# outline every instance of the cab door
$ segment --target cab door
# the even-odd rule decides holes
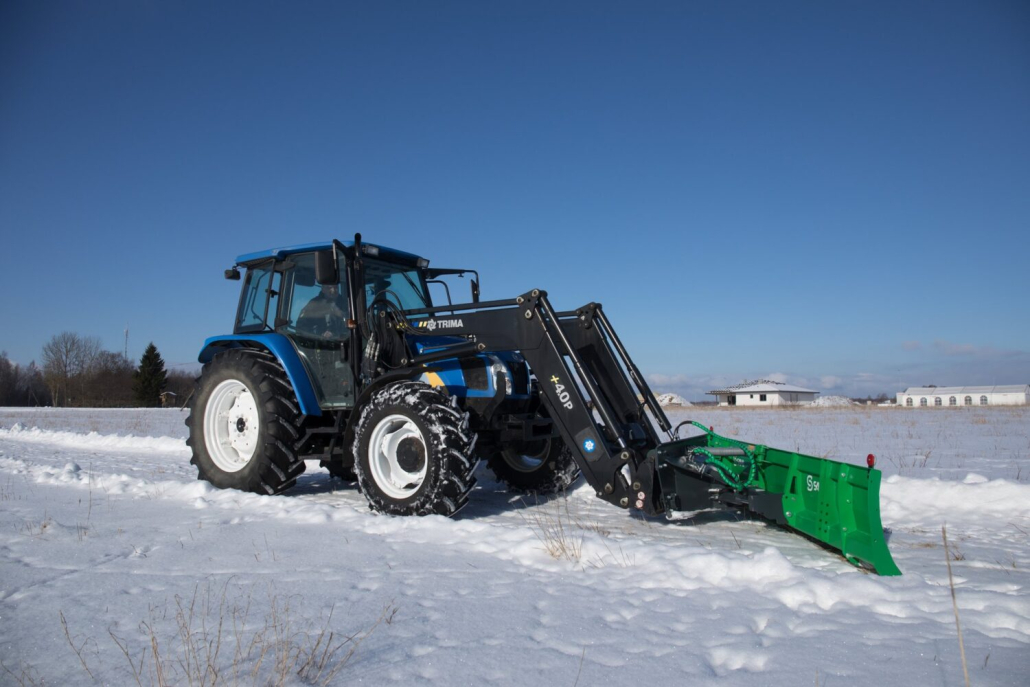
[[[315,277],[315,252],[292,255],[284,262],[279,314],[275,330],[291,340],[306,368],[320,406],[324,409],[353,407],[355,394],[350,346],[351,334],[347,322],[352,317],[348,302],[345,264],[340,254],[339,281],[335,284],[318,284]]]

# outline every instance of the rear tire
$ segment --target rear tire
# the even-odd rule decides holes
[[[511,490],[541,494],[550,494],[564,491],[578,479],[580,471],[571,452],[559,436],[533,442],[513,444],[506,447],[493,449],[486,458],[487,465],[497,479],[505,483]]]
[[[454,515],[467,503],[469,494],[475,483],[473,474],[477,461],[471,456],[475,437],[468,430],[468,415],[455,407],[444,394],[421,382],[403,381],[385,387],[375,392],[363,408],[355,429],[354,454],[358,485],[374,511],[396,515]]]
[[[261,494],[277,494],[291,487],[305,468],[304,461],[298,458],[293,447],[299,436],[298,425],[300,413],[294,392],[283,369],[275,357],[265,351],[250,349],[231,349],[216,354],[204,367],[194,391],[186,424],[191,431],[187,443],[194,452],[190,462],[198,468],[198,478],[220,488],[233,488]]]

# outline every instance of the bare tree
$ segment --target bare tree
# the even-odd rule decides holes
[[[6,352],[0,352],[0,406],[46,405],[49,401],[49,396],[41,374],[34,361],[27,366],[21,366],[10,361]]]
[[[78,335],[70,332],[64,332],[54,336],[43,346],[42,353],[44,380],[49,390],[55,406],[63,406],[67,401],[68,392],[67,390],[73,364],[73,360],[79,339]]]
[[[85,394],[85,387],[102,350],[99,339],[95,337],[83,337],[70,331],[53,336],[42,348],[43,376],[55,406],[66,406],[79,402],[78,397]]]
[[[20,391],[23,399],[21,405],[36,406],[45,406],[51,404],[50,394],[45,383],[41,372],[35,361],[31,361],[27,367],[25,367],[20,376],[21,386]]]
[[[19,366],[11,362],[8,358],[6,351],[0,353],[0,405],[5,406],[20,405],[18,395],[20,384],[21,383]]]
[[[79,399],[79,404],[95,407],[128,407],[134,405],[132,391],[133,364],[122,354],[109,351],[101,351],[94,359],[90,369],[84,375],[83,392]]]

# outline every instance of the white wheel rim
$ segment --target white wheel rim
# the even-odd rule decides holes
[[[228,380],[219,384],[212,392],[205,409],[204,422],[204,438],[209,455],[217,467],[226,472],[239,472],[249,463],[256,450],[259,431],[259,421],[257,407],[252,393],[241,381]]]
[[[522,454],[512,449],[504,449],[502,452],[502,457],[509,466],[518,472],[529,473],[536,471],[545,463],[550,453],[551,444],[551,440],[549,439],[543,442],[542,450],[535,454]]]
[[[419,428],[412,420],[403,415],[391,415],[380,420],[373,430],[368,446],[368,456],[371,475],[377,486],[390,497],[397,499],[405,499],[416,493],[425,480],[428,463],[428,453],[425,441]],[[411,465],[412,450],[421,454],[420,464]]]

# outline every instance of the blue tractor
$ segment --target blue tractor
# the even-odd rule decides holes
[[[475,270],[432,268],[426,258],[362,241],[359,233],[353,240],[301,245],[241,255],[225,277],[243,281],[233,334],[208,338],[198,359],[205,364],[190,403],[189,441],[200,478],[220,487],[273,495],[292,487],[308,462],[316,460],[336,478],[355,482],[374,511],[398,515],[454,514],[467,504],[480,458],[510,488],[548,494],[568,487],[582,473],[598,497],[618,507],[652,515],[720,507],[748,511],[810,537],[881,574],[897,574],[879,523],[879,470],[837,462],[722,437],[699,425],[702,435],[680,439],[598,303],[590,303],[572,311],[555,311],[544,290],[534,289],[513,299],[481,301]],[[445,278],[470,276],[471,301],[454,304]],[[433,304],[429,288],[435,282],[448,303]]]
[[[216,486],[273,495],[290,488],[305,469],[305,460],[317,460],[335,477],[356,482],[374,510],[395,514],[454,514],[464,505],[475,482],[473,470],[481,457],[499,479],[516,489],[546,493],[566,488],[579,476],[579,468],[541,403],[538,385],[522,355],[516,350],[490,351],[471,337],[449,334],[462,320],[461,313],[433,307],[429,284],[440,283],[437,292],[451,296],[445,277],[470,276],[473,304],[479,305],[478,274],[473,270],[430,268],[428,260],[408,253],[363,242],[358,234],[352,242],[337,241],[280,248],[240,256],[225,277],[238,280],[245,271],[233,334],[208,338],[198,359],[205,364],[190,404],[189,441],[200,477]],[[440,316],[403,317],[400,312],[436,311]]]

